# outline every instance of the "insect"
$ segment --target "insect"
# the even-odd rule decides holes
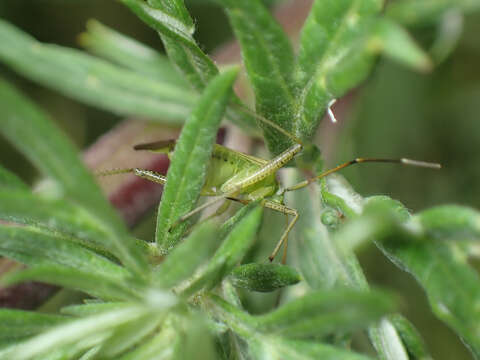
[[[213,200],[207,202],[182,216],[174,223],[172,227],[209,206],[222,200],[236,201],[245,204],[255,201],[259,201],[260,205],[286,215],[287,219],[287,226],[269,257],[270,261],[273,261],[283,244],[286,244],[290,232],[299,218],[298,210],[284,205],[284,193],[304,188],[315,181],[354,164],[370,162],[381,162],[394,163],[431,168],[440,168],[439,164],[407,159],[359,158],[346,162],[292,186],[285,188],[281,187],[276,177],[276,172],[283,167],[299,153],[304,149],[302,142],[267,119],[261,119],[269,124],[284,134],[295,140],[295,144],[271,160],[267,160],[235,151],[218,144],[214,145],[206,176],[205,182],[201,191],[201,196],[213,196]],[[108,175],[124,173],[132,173],[147,180],[166,185],[167,177],[154,171],[137,168],[129,169],[113,170],[100,173],[100,175]],[[145,150],[172,155],[175,147],[175,140],[168,140],[135,145],[134,150]],[[219,215],[228,208],[229,202],[225,202],[214,215]],[[294,217],[288,222],[288,216]]]

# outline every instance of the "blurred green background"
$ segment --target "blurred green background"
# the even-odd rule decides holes
[[[328,163],[332,164],[358,156],[404,157],[439,162],[444,166],[441,171],[385,165],[368,165],[347,169],[344,174],[358,192],[365,196],[376,194],[388,194],[416,212],[437,204],[454,203],[480,208],[480,167],[478,163],[480,136],[480,124],[478,113],[480,109],[480,15],[471,15],[463,19],[463,31],[453,52],[429,74],[418,74],[382,58],[368,80],[348,103],[347,115],[334,133],[338,139]],[[157,35],[120,4],[109,0],[0,0],[0,15],[39,40],[77,48],[77,37],[85,28],[86,20],[93,18],[157,49],[162,49]],[[456,335],[430,314],[425,296],[412,278],[396,269],[373,247],[360,254],[361,261],[372,284],[392,289],[403,296],[403,313],[421,330],[435,359],[470,359],[471,357]],[[20,77],[0,63],[0,74],[14,83],[50,114],[81,148],[86,147],[121,119],[109,113],[83,105]],[[206,52],[231,39],[231,32],[223,13],[209,1],[191,0],[186,2],[197,25],[196,38]],[[31,182],[35,176],[34,170],[23,157],[2,139],[0,143],[0,163]],[[426,50],[433,44],[437,30],[433,25],[409,29]]]

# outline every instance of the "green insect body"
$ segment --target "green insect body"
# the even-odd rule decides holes
[[[201,191],[201,196],[220,196],[228,194],[239,183],[253,174],[255,174],[263,167],[267,166],[269,161],[256,157],[235,151],[215,143],[208,166],[204,185]],[[239,200],[250,201],[254,201],[275,195],[279,188],[279,184],[274,173],[270,173],[264,179],[253,181],[252,184],[242,188],[235,198]],[[173,154],[175,144],[175,140],[168,140],[153,143],[143,144],[135,146],[135,150],[147,150],[158,153],[166,153],[170,159]]]
[[[299,218],[298,211],[283,204],[284,192],[297,190],[305,187],[317,180],[351,165],[366,162],[387,162],[431,168],[440,168],[439,164],[418,161],[407,159],[358,158],[342,164],[292,186],[281,189],[276,178],[276,172],[284,166],[303,149],[302,143],[297,143],[292,146],[271,160],[266,160],[232,150],[217,144],[214,146],[207,170],[205,182],[200,195],[216,197],[213,201],[207,202],[182,216],[174,223],[172,227],[220,200],[225,200],[225,206],[221,206],[214,215],[218,215],[226,210],[229,204],[228,200],[235,201],[245,204],[259,200],[261,206],[294,217],[289,223],[269,258],[272,261],[283,244],[286,244],[289,233]],[[100,175],[108,175],[124,173],[132,173],[147,180],[163,184],[167,181],[165,176],[154,171],[136,168],[102,172]],[[175,139],[150,143],[135,145],[134,150],[146,150],[158,153],[164,153],[171,157],[175,147]],[[285,261],[285,252],[283,262]]]

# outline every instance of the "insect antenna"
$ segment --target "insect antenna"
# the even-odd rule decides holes
[[[376,163],[394,163],[406,165],[433,169],[441,169],[441,164],[429,162],[420,161],[404,158],[397,159],[377,158],[356,158],[352,160],[339,165],[320,174],[314,177],[310,178],[283,190],[282,193],[297,190],[307,186],[312,183],[320,179],[347,167],[356,164],[371,162]]]
[[[96,171],[94,175],[100,177],[113,175],[131,173],[135,173],[135,169],[133,168],[127,168],[123,169],[116,169],[102,170],[97,172]]]
[[[236,105],[238,104],[234,105],[234,106],[245,113],[246,113],[252,116],[258,120],[268,125],[284,135],[289,138],[295,142],[300,144],[303,146],[304,144],[299,138],[292,134],[287,131],[277,124],[270,120],[258,114],[244,105]]]

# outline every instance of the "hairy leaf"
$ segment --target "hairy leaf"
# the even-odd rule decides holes
[[[156,241],[161,251],[168,252],[179,242],[188,222],[185,221],[171,228],[180,217],[193,209],[196,203],[203,185],[217,131],[219,125],[232,92],[231,88],[239,70],[235,68],[221,74],[210,83],[184,126],[181,135],[176,143],[171,165],[167,175],[167,179],[159,209],[159,215],[157,219],[156,234]]]
[[[362,292],[351,290],[337,290],[326,292],[322,290],[308,293],[302,297],[298,298],[267,314],[255,318],[262,332],[270,334],[280,334],[286,337],[304,337],[324,335],[335,331],[350,330],[360,327],[364,327],[395,309],[395,301],[387,294],[376,291]]]
[[[2,278],[3,283],[9,285],[27,281],[37,281],[65,287],[84,292],[92,296],[100,298],[107,301],[114,300],[128,300],[137,298],[138,289],[134,289],[120,279],[93,272],[78,269],[63,265],[53,264],[47,264],[45,265],[39,265],[20,271],[14,273],[10,273]]]
[[[477,272],[469,266],[465,259],[456,255],[453,248],[438,242],[428,241],[424,243],[405,244],[395,243],[387,243],[383,248],[387,256],[396,263],[399,267],[413,275],[424,289],[434,312],[436,316],[445,322],[458,333],[476,356],[480,356],[480,310],[478,306],[480,302],[480,278]]]
[[[91,52],[112,61],[141,74],[152,76],[160,82],[179,86],[188,94],[188,85],[168,60],[166,56],[147,46],[110,28],[94,19],[87,22],[87,31],[81,34],[79,38],[81,44]]]
[[[405,65],[420,71],[429,71],[433,66],[432,62],[428,56],[410,37],[407,32],[394,22],[386,19],[379,19],[377,22],[374,34],[374,40],[370,41],[378,47],[378,51],[395,60]]]
[[[318,359],[327,360],[371,360],[372,358],[340,348],[325,344],[311,341],[294,340],[282,338],[269,338],[261,338],[256,341],[252,341],[252,353],[254,357],[259,359],[269,357],[280,359],[305,360],[314,360]]]
[[[416,215],[415,218],[423,226],[423,230],[428,238],[443,240],[473,240],[478,241],[480,238],[480,213],[476,210],[467,207],[454,205],[443,205],[425,210]]]
[[[252,263],[239,266],[233,269],[229,276],[229,279],[234,286],[244,288],[251,291],[268,292],[287,286],[296,284],[301,280],[299,274],[294,268],[285,265],[269,263],[271,264],[264,264]]]
[[[9,191],[16,189],[27,190],[29,189],[27,185],[19,178],[17,176],[1,166],[0,167],[0,191],[8,190]]]
[[[142,0],[120,0],[127,6],[143,21],[158,32],[163,42],[168,55],[173,64],[181,71],[191,86],[199,92],[203,91],[207,85],[218,73],[218,69],[212,60],[202,51],[193,38],[194,28],[193,22],[183,4],[183,0],[168,0],[162,1],[154,0],[150,0],[146,2]],[[249,114],[244,111],[239,110],[238,105],[242,103],[238,98],[234,96],[233,103],[238,107],[227,109],[226,113],[227,117],[241,127],[250,132],[256,132],[256,127],[254,118]]]
[[[382,0],[369,0],[365,1],[351,0],[316,0],[313,5],[309,15],[302,30],[298,60],[297,79],[299,90],[298,104],[294,120],[295,134],[305,138],[311,138],[330,100],[339,97],[366,77],[371,67],[373,59],[371,53],[366,47],[370,29],[369,21],[381,10]]]
[[[387,15],[395,20],[408,25],[423,25],[436,22],[447,12],[451,10],[455,10],[466,13],[475,12],[480,10],[480,2],[476,0],[424,0],[420,1],[414,0],[404,0],[389,3],[386,12]]]
[[[262,358],[269,357],[281,359],[332,359],[365,360],[369,358],[328,345],[307,341],[295,340],[272,333],[264,327],[262,329],[262,316],[258,322],[256,317],[247,314],[216,296],[212,295],[209,298],[215,307],[215,315],[237,334],[248,344],[248,349],[251,357],[256,358]]]
[[[203,287],[212,288],[219,283],[222,279],[243,257],[252,244],[255,239],[255,235],[259,227],[262,213],[262,208],[253,203],[247,206],[247,211],[241,219],[239,220],[226,237],[219,249],[218,249],[206,268],[201,271],[192,282],[184,291],[184,295],[190,295],[197,291]]]
[[[117,327],[109,339],[102,344],[97,356],[109,358],[116,358],[125,351],[133,347],[155,331],[161,325],[161,321],[165,314],[148,314],[143,317]]]
[[[163,41],[168,54],[173,63],[183,72],[189,82],[196,90],[200,91],[204,89],[211,79],[218,74],[218,70],[212,60],[206,55],[202,51],[198,46],[192,36],[194,29],[193,22],[183,5],[183,1],[175,0],[157,1],[153,0],[146,2],[142,0],[120,0],[127,6],[143,21],[159,33]]]
[[[119,357],[120,360],[149,360],[154,358],[161,359],[166,359],[171,358],[180,341],[178,334],[172,327],[163,327],[160,332],[145,342],[123,356]]]
[[[190,111],[196,98],[195,94],[185,95],[185,89],[171,83],[159,82],[147,77],[117,66],[79,51],[54,45],[42,44],[8,23],[0,19],[0,60],[6,63],[19,73],[43,85],[58,91],[84,103],[101,108],[120,115],[142,116],[172,124],[181,124]]]
[[[0,342],[16,342],[21,339],[38,334],[68,320],[68,317],[49,314],[44,314],[36,312],[31,312],[19,310],[7,309],[0,309]]]
[[[0,228],[0,253],[5,256],[12,258],[27,265],[32,266],[54,264],[66,266],[101,276],[106,276],[120,280],[129,274],[124,268],[101,256],[79,245],[72,242],[67,238],[63,236],[49,232],[45,232],[35,228],[27,226],[8,226],[2,225]]]
[[[413,324],[409,322],[406,318],[399,314],[395,314],[388,317],[397,330],[408,352],[413,359],[430,360],[432,359],[427,350],[424,342],[421,336],[418,331]]]
[[[3,113],[3,121],[0,132],[22,152],[46,175],[53,179],[65,197],[86,208],[97,221],[98,225],[102,228],[106,235],[102,240],[112,248],[112,252],[124,263],[139,274],[146,270],[146,260],[141,251],[127,234],[127,229],[113,209],[106,201],[101,191],[83,165],[74,146],[43,112],[27,99],[6,83],[0,80],[0,103]]]
[[[77,305],[71,305],[61,308],[60,311],[62,314],[75,316],[76,317],[83,317],[101,313],[104,312],[118,309],[123,308],[128,306],[128,303],[124,302],[98,302],[96,300],[93,302]]]
[[[292,117],[295,104],[295,98],[292,87],[292,78],[294,66],[294,57],[292,48],[286,35],[261,2],[257,0],[236,1],[232,0],[217,0],[225,8],[235,33],[241,45],[243,57],[247,73],[254,88],[257,111],[263,116],[273,121],[286,130],[292,133]],[[270,126],[260,122],[271,153],[277,155],[292,145],[291,139],[286,138]]]
[[[11,359],[24,360],[31,359],[38,356],[43,356],[54,349],[59,349],[63,346],[69,345],[74,350],[69,354],[70,358],[82,351],[102,342],[105,337],[105,333],[116,327],[142,317],[147,313],[148,308],[135,305],[131,305],[122,309],[115,310],[73,321],[67,323],[54,328],[17,345],[0,350],[0,359],[11,360]]]
[[[158,267],[154,270],[153,274],[155,283],[159,286],[166,289],[174,286],[193,274],[193,272],[211,256],[217,247],[219,240],[217,234],[217,228],[213,222],[207,222],[194,229],[191,235],[175,248]]]
[[[337,245],[345,241],[338,238],[333,240],[321,220],[320,214],[322,207],[320,200],[320,192],[326,204],[339,209],[344,215],[355,216],[363,210],[364,200],[344,181],[340,177],[332,176],[323,182],[322,189],[312,186],[308,189],[297,191],[291,195],[295,202],[295,207],[300,210],[305,209],[309,215],[307,220],[301,217],[299,221],[307,221],[304,226],[300,226],[296,228],[297,239],[291,243],[298,247],[300,257],[299,265],[306,280],[313,288],[319,288],[339,286],[348,287],[365,291],[369,288],[368,284],[358,261],[354,254]],[[407,354],[395,329],[388,320],[383,319],[378,323],[369,326],[369,333],[372,343],[382,358],[390,360],[407,359]],[[310,275],[311,273],[321,275],[320,280]],[[364,236],[364,230],[355,234]],[[312,259],[308,263],[304,259]],[[306,250],[301,247],[308,245]],[[317,261],[321,257],[324,261]]]
[[[320,188],[316,185],[312,185],[307,188],[287,194],[288,203],[302,214],[299,219],[293,231],[294,238],[291,242],[291,247],[295,249],[296,257],[296,261],[303,277],[310,287],[317,289],[325,288],[327,289],[339,286],[349,286],[357,287],[355,284],[357,276],[349,264],[349,260],[337,247],[337,243],[332,241],[326,227],[321,221],[320,214],[322,210],[322,205],[320,201]],[[300,180],[298,176],[293,176],[289,178],[289,182],[295,183]]]
[[[109,249],[105,246],[103,238],[107,236],[99,225],[97,219],[92,217],[90,213],[83,208],[72,204],[67,201],[58,199],[44,199],[31,193],[29,189],[17,190],[19,189],[4,190],[0,188],[0,219],[20,224],[31,225],[48,229],[53,232],[60,232],[66,237],[71,237],[71,241],[76,241],[86,246],[90,247],[103,253],[109,253]]]

